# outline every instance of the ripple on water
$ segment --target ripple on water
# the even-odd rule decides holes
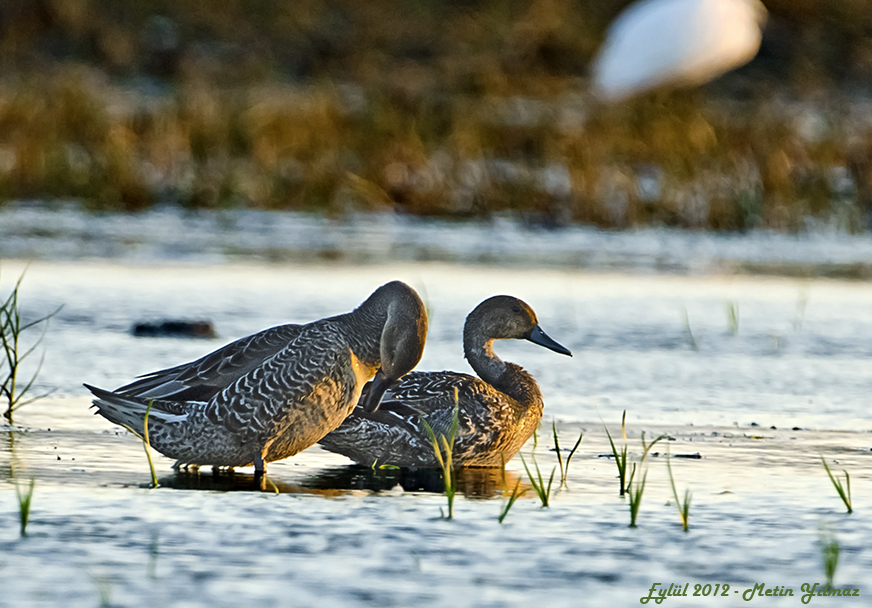
[[[539,601],[553,607],[592,604],[635,605],[653,583],[729,583],[735,591],[757,583],[793,586],[823,580],[818,539],[819,522],[832,524],[843,548],[836,583],[860,585],[864,597],[872,591],[864,582],[872,568],[872,520],[862,507],[848,517],[820,465],[819,453],[851,472],[855,504],[868,504],[872,495],[868,402],[872,331],[872,287],[862,283],[741,278],[597,275],[571,271],[488,268],[435,264],[360,267],[276,265],[182,266],[34,263],[28,270],[25,295],[35,314],[66,305],[46,337],[47,357],[39,388],[60,388],[54,396],[18,411],[15,426],[0,431],[0,606],[93,606],[107,595],[118,606],[288,606],[379,605],[528,606]],[[563,445],[583,430],[586,435],[572,463],[568,485],[544,511],[531,490],[515,504],[503,525],[496,523],[502,504],[499,476],[462,478],[454,522],[440,520],[439,478],[351,467],[346,460],[315,447],[269,468],[280,494],[259,491],[250,474],[173,473],[166,458],[155,460],[163,487],[152,491],[140,441],[91,414],[83,380],[112,388],[141,373],[194,358],[234,338],[276,323],[308,320],[350,310],[378,284],[397,277],[425,291],[431,311],[431,329],[422,369],[467,369],[458,340],[464,316],[480,300],[499,292],[520,296],[536,308],[543,328],[575,352],[568,360],[526,343],[498,344],[500,354],[527,367],[538,378],[546,398],[546,426],[555,417]],[[700,454],[700,459],[672,459],[678,491],[692,490],[691,532],[682,533],[665,469],[665,443],[652,458],[638,529],[629,529],[627,501],[617,496],[616,472],[599,415],[619,440],[621,411],[626,409],[631,459],[641,456],[640,438],[668,434],[670,454]],[[220,340],[136,339],[127,332],[133,321],[153,315],[212,318]],[[18,539],[18,508],[10,476],[37,477],[28,538]],[[549,428],[539,434],[538,460],[546,476],[555,462]],[[727,331],[727,301],[739,303],[739,335]],[[518,460],[508,463],[509,484],[526,477]],[[710,606],[714,598],[671,599],[683,606]],[[800,327],[793,326],[800,294],[808,299]],[[795,606],[797,598],[766,598],[766,606]],[[4,261],[4,276],[15,276],[20,268]],[[717,605],[739,605],[737,595]]]

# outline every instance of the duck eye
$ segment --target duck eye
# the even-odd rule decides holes
[[[513,306],[512,308],[513,312],[518,313],[521,311],[520,307],[516,306]]]

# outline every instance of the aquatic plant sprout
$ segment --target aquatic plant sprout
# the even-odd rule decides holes
[[[533,488],[540,500],[543,508],[549,507],[550,497],[553,482],[557,467],[553,467],[547,486],[544,482],[540,468],[535,458],[535,454],[531,451],[531,458],[536,470],[536,476],[534,477],[529,468],[522,454],[521,455],[521,460]]]
[[[678,510],[684,532],[689,531],[689,513],[691,498],[690,490],[686,488],[683,501],[679,500],[671,466],[671,457],[669,449],[667,448],[667,456],[666,460],[670,483],[675,501],[676,506]]]
[[[40,372],[44,361],[44,352],[31,378],[22,386],[19,380],[19,373],[23,364],[36,350],[42,342],[48,327],[47,323],[49,319],[59,312],[60,308],[49,314],[30,322],[23,322],[19,298],[19,290],[24,277],[23,272],[8,297],[0,305],[0,338],[3,348],[3,356],[0,362],[0,377],[3,381],[0,385],[0,393],[6,400],[7,406],[3,416],[13,425],[13,415],[16,410],[48,395],[51,391],[36,396],[29,399],[23,399],[32,387]],[[21,337],[24,332],[45,322],[42,333],[30,348],[23,351]]]
[[[435,456],[442,470],[444,485],[444,491],[448,504],[448,511],[447,518],[442,511],[443,518],[453,519],[453,509],[456,490],[456,477],[453,473],[453,462],[452,457],[453,447],[456,440],[459,418],[459,396],[457,386],[454,390],[455,404],[449,434],[447,438],[443,433],[438,440],[433,430],[426,420],[422,418],[423,425],[430,438]]]
[[[498,518],[498,521],[501,525],[517,499],[521,497],[526,491],[520,489],[521,480],[519,478],[507,500],[502,507],[501,512]]]
[[[627,440],[625,430],[626,410],[623,410],[621,428],[624,441],[624,445],[619,453],[607,427],[603,421],[603,425],[607,435],[618,470],[619,480],[619,495],[623,497],[626,491],[625,479],[626,481],[627,459],[628,453]]]
[[[630,517],[630,522],[629,527],[633,528],[637,527],[636,523],[647,479],[648,472],[646,467],[641,480],[637,481],[634,486],[634,480],[637,469],[636,463],[633,463],[633,467],[627,483],[627,493],[629,501]],[[646,444],[643,431],[641,438],[643,448],[643,452],[638,464],[640,470],[644,465],[650,450],[656,443],[663,439],[667,438],[667,435],[661,435],[649,444]]]
[[[566,458],[565,465],[562,457],[556,425],[556,421],[552,420],[552,428],[554,441],[555,451],[557,455],[559,470],[560,468],[561,479],[560,488],[565,487],[569,469],[570,461],[583,440],[583,433],[580,433],[578,439]]]
[[[821,456],[821,461],[831,482],[845,505],[848,513],[852,513],[853,509],[850,482],[850,477],[847,471],[843,470],[845,477],[845,484],[843,485],[840,479],[839,479],[833,475],[823,456]]]
[[[641,503],[642,498],[646,484],[648,471],[646,469],[640,482],[636,482],[635,487],[633,483],[637,467],[636,463],[633,463],[631,472],[627,486],[627,495],[629,500],[630,516],[630,521],[629,528],[637,528],[636,522]]]

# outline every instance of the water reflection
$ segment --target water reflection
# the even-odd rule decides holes
[[[204,468],[200,471],[180,470],[158,479],[159,487],[189,490],[216,491],[265,491],[283,493],[306,493],[306,489],[297,484],[288,483],[273,479],[269,476],[257,478],[252,474],[237,472],[233,470],[213,469]],[[330,494],[326,492],[317,492],[328,495],[338,495],[342,493],[339,489]]]
[[[328,468],[310,474],[297,483],[288,482],[268,476],[264,479],[255,478],[254,474],[237,472],[232,470],[204,469],[198,472],[180,470],[159,479],[160,486],[169,488],[210,491],[257,491],[287,493],[304,493],[328,496],[338,496],[353,490],[361,490],[375,492],[391,491],[399,486],[403,491],[442,493],[443,483],[440,471],[433,469],[381,469],[377,470],[359,465],[348,465]],[[456,470],[457,491],[468,498],[491,498],[501,496],[505,487],[513,488],[518,479],[517,475],[510,471],[503,472],[498,468],[468,468]]]
[[[400,486],[404,491],[442,493],[444,488],[441,472],[436,469],[414,469],[406,468],[374,470],[368,467],[357,465],[347,465],[325,469],[307,478],[302,484],[307,488],[324,490],[330,488],[335,488],[377,491],[388,491]],[[513,487],[518,477],[509,471],[504,472],[498,468],[464,468],[455,471],[458,492],[469,498],[490,498],[501,494],[505,486]]]
[[[13,460],[15,459],[15,440],[14,433],[9,426],[10,430],[7,432],[0,432],[0,453],[8,453],[10,457],[7,463],[0,464],[0,479],[12,479],[14,476]]]

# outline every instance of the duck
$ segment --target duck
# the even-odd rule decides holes
[[[543,397],[538,384],[531,374],[515,363],[503,361],[493,350],[493,341],[503,339],[524,339],[563,355],[572,356],[571,351],[548,336],[540,327],[534,310],[521,299],[501,294],[484,300],[467,315],[463,331],[464,356],[478,377],[455,371],[412,372],[383,394],[380,409],[368,412],[362,401],[337,429],[322,438],[318,443],[325,449],[345,456],[361,465],[374,466],[381,465],[414,468],[438,468],[428,424],[435,437],[449,436],[456,406],[458,413],[458,430],[452,453],[453,464],[458,467],[501,467],[516,454],[538,427],[543,411]]]
[[[419,363],[426,339],[428,320],[426,309],[416,291],[401,281],[392,281],[378,288],[352,312],[303,324],[279,325],[240,339],[191,362],[150,373],[112,391],[84,384],[93,394],[96,413],[142,437],[147,412],[149,445],[164,455],[176,459],[175,467],[186,466],[241,467],[255,465],[255,475],[265,475],[266,463],[290,457],[312,445],[337,426],[357,406],[370,413],[378,409],[383,393]],[[360,398],[365,385],[369,388],[364,398]]]

